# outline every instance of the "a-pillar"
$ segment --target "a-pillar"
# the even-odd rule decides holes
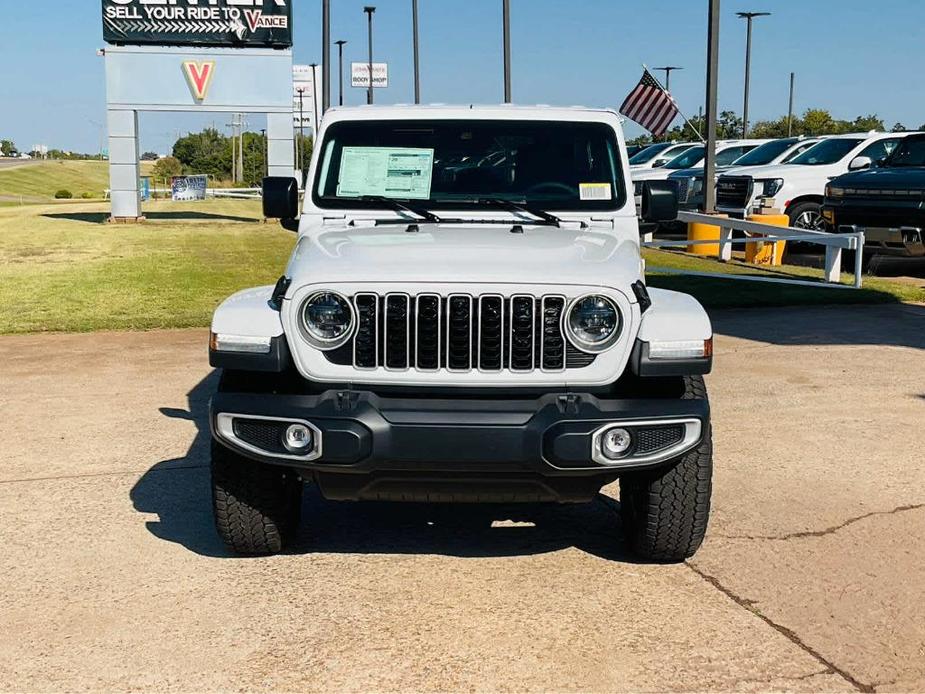
[[[292,112],[267,114],[268,164],[268,175],[272,177],[285,177],[290,178],[295,176],[294,126]]]
[[[133,222],[142,220],[141,207],[138,132],[138,119],[137,112],[132,110],[108,110],[109,137],[111,218],[113,222]]]

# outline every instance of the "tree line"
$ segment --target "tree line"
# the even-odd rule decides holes
[[[208,175],[214,180],[225,183],[233,179],[232,170],[234,156],[235,139],[225,135],[214,128],[207,128],[200,132],[188,134],[177,140],[172,149],[172,155],[159,160],[155,163],[153,174],[158,181],[181,175]],[[267,144],[264,134],[255,132],[246,132],[242,134],[243,142],[243,179],[241,183],[244,187],[255,187],[260,185],[265,174],[265,168]],[[311,154],[312,142],[311,137],[305,137],[303,144],[307,161]],[[298,144],[299,134],[296,138]]]
[[[826,109],[809,108],[801,115],[794,115],[788,129],[788,117],[785,115],[773,120],[756,121],[749,126],[749,138],[766,139],[787,137],[789,132],[793,136],[831,135],[856,132],[881,131],[887,130],[883,120],[875,114],[857,116],[854,120],[835,119]],[[704,117],[693,117],[690,123],[684,123],[671,128],[662,139],[670,141],[691,141],[700,139],[699,133],[706,134]],[[731,139],[742,138],[743,119],[732,111],[724,111],[719,114],[717,121],[716,135],[718,139]],[[650,134],[646,134],[631,140],[629,144],[649,144],[655,141]],[[892,132],[904,132],[908,130],[902,123],[897,122],[891,129]],[[916,129],[925,131],[925,123]]]

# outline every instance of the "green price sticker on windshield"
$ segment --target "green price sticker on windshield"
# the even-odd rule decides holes
[[[433,172],[434,150],[418,148],[350,147],[343,147],[337,190],[337,197],[358,197],[370,195],[409,199],[430,199]]]

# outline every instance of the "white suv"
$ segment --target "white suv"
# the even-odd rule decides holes
[[[695,146],[696,143],[690,142],[685,143],[657,143],[649,146],[629,158],[630,171],[643,170],[657,168],[661,167],[676,157]]]
[[[825,187],[829,180],[850,171],[867,168],[889,155],[907,133],[871,133],[829,136],[788,163],[752,168],[745,173],[728,172],[720,177],[717,184],[717,210],[737,216],[748,215],[758,207],[778,209],[790,217],[790,226],[824,231],[825,223],[821,213]]]
[[[673,172],[701,167],[703,166],[706,149],[705,145],[701,144],[690,148],[686,151],[661,167],[655,169],[631,171],[631,177],[634,184],[634,192],[636,196],[642,195],[643,181],[667,180]],[[750,151],[769,141],[764,139],[758,140],[730,140],[718,141],[716,147],[716,166],[724,166],[729,165]]]
[[[325,498],[340,500],[456,502],[590,502],[603,486],[619,480],[623,532],[630,547],[650,561],[680,561],[694,554],[703,539],[709,514],[712,465],[710,413],[703,377],[713,365],[710,318],[694,298],[677,292],[646,288],[620,118],[614,111],[539,107],[401,107],[333,108],[325,115],[314,152],[300,220],[297,181],[286,177],[264,180],[264,214],[298,233],[289,263],[277,284],[240,291],[217,308],[212,325],[210,364],[223,372],[211,401],[213,511],[219,534],[232,549],[249,554],[278,553],[299,525],[303,482],[313,482]],[[658,222],[676,217],[678,203],[669,183],[654,183],[646,189],[643,219]]]

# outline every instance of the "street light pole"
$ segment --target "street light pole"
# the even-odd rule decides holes
[[[743,111],[743,138],[747,138],[749,117],[748,111],[749,103],[750,81],[751,46],[752,42],[752,23],[754,18],[771,15],[767,12],[737,12],[737,17],[746,19],[747,23],[746,57],[745,68],[744,102]]]
[[[704,210],[706,214],[715,214],[715,186],[714,186],[716,166],[716,136],[719,48],[720,14],[721,0],[709,0],[707,67],[706,94],[706,144],[703,191],[704,195]]]
[[[792,137],[792,123],[793,109],[794,95],[795,77],[795,73],[791,71],[790,76],[789,108],[788,106],[788,137]]]
[[[323,44],[322,55],[322,113],[326,112],[330,106],[331,102],[330,95],[330,79],[331,75],[330,62],[330,37],[331,21],[330,0],[323,0],[323,33],[322,40]]]
[[[343,60],[343,46],[348,42],[345,40],[339,40],[335,42],[338,47],[339,73],[339,105],[343,107],[344,101],[344,83]]]
[[[420,95],[420,76],[419,53],[419,37],[418,14],[418,0],[412,0],[413,47],[414,90],[414,104],[421,104]]]
[[[311,63],[310,66],[312,69],[312,85],[313,99],[312,103],[313,115],[313,138],[317,138],[317,135],[320,123],[320,116],[318,106],[318,98],[317,79],[318,73],[317,69],[318,65],[317,63]]]
[[[363,11],[368,15],[368,59],[369,83],[367,97],[367,103],[371,105],[374,101],[373,72],[373,15],[377,9],[373,6],[366,6]]]
[[[665,90],[670,92],[670,72],[677,70],[683,70],[683,67],[675,66],[666,66],[662,67],[658,67],[653,69],[664,71],[665,73]]]
[[[504,72],[504,103],[512,103],[511,74],[511,44],[510,25],[511,21],[510,10],[510,0],[503,0],[503,50]]]

